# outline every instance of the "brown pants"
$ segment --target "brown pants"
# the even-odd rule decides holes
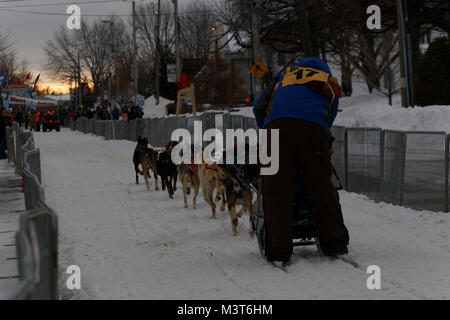
[[[302,168],[308,189],[316,215],[316,222],[318,227],[320,244],[324,251],[333,250],[347,245],[349,241],[348,231],[344,224],[338,193],[331,181],[330,145],[332,137],[329,131],[324,127],[307,121],[296,119],[279,119],[270,123],[266,129],[279,129],[279,170],[277,174],[263,177],[263,192],[265,219],[265,237],[266,253],[268,260],[280,260],[285,261],[289,260],[292,254],[292,220],[294,197],[294,191],[297,169]],[[269,137],[268,142],[269,153],[271,149]]]

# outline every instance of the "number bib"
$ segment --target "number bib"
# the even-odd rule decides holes
[[[288,68],[284,77],[283,76],[282,85],[284,87],[291,85],[300,85],[305,84],[312,81],[317,81],[325,83],[328,83],[329,74],[325,72],[311,68],[305,67],[297,67],[293,69]]]

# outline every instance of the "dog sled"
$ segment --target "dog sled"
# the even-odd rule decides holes
[[[315,245],[321,254],[319,239],[319,234],[315,219],[315,214],[307,188],[304,176],[301,170],[298,170],[294,194],[292,225],[292,230],[293,246],[296,247]],[[252,218],[253,228],[255,231],[260,251],[262,256],[266,258],[265,249],[265,229],[264,220],[263,197],[263,193],[262,178],[258,179],[257,197],[253,205],[252,212]],[[335,189],[339,190],[343,188],[334,168],[332,171],[338,185]]]

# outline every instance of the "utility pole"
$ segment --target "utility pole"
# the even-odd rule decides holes
[[[258,27],[257,15],[256,12],[256,1],[252,0],[250,0],[251,20],[252,31],[253,53],[253,64],[257,61],[261,61],[260,42]],[[255,79],[255,97],[258,97],[259,95],[262,91],[262,81],[263,80]]]
[[[157,16],[156,33],[156,48],[155,69],[155,95],[156,105],[159,105],[160,91],[160,38],[160,26],[161,4],[160,0],[158,0]]]
[[[178,82],[181,75],[181,69],[182,69],[180,53],[180,27],[178,11],[178,0],[173,0],[174,6],[175,27],[175,41],[176,61],[176,82]]]
[[[400,86],[402,101],[402,107],[414,107],[413,81],[412,60],[411,43],[410,36],[408,32],[407,33],[406,23],[408,19],[407,9],[405,0],[397,0],[397,17],[399,33],[400,61]]]
[[[116,71],[116,100],[117,104],[119,104],[121,99],[119,99],[120,89],[120,83],[119,72],[119,68],[118,63],[119,65],[117,52],[115,52]]]
[[[109,25],[109,43],[107,47],[108,59],[109,66],[108,67],[108,100],[111,104],[112,100],[111,98],[112,94],[112,70],[111,72],[112,64],[112,49],[113,29],[113,21],[105,20],[101,21],[104,23],[108,23]]]
[[[133,61],[133,80],[135,88],[135,93],[137,96],[138,90],[138,73],[137,58],[137,54],[136,33],[136,14],[135,1],[132,1],[133,21],[133,52],[134,56]]]

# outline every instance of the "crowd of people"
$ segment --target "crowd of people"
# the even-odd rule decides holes
[[[144,113],[141,107],[135,104],[133,100],[130,100],[127,105],[122,106],[120,109],[117,106],[113,107],[108,107],[106,101],[102,101],[97,109],[91,109],[81,108],[75,111],[69,112],[69,118],[75,120],[80,117],[87,117],[88,119],[103,120],[133,120],[142,118]]]
[[[11,125],[14,121],[14,116],[11,111],[8,111],[2,108],[0,110],[0,159],[6,159],[7,157],[6,151],[7,147],[6,132],[6,128]]]
[[[44,111],[40,110],[27,110],[24,108],[8,109],[8,110],[1,108],[0,121],[0,159],[6,159],[6,127],[11,126],[14,121],[21,127],[33,131],[46,131],[46,126],[49,131],[52,127],[47,125],[49,122],[58,123],[58,125],[65,125],[64,121],[69,118],[75,120],[79,117],[86,117],[90,119],[101,120],[133,120],[142,118],[144,113],[141,107],[136,105],[132,99],[128,103],[120,108],[116,107],[111,108],[107,105],[106,101],[102,101],[96,109],[92,108],[81,108],[75,111],[68,111],[62,108],[59,111],[51,110]]]

